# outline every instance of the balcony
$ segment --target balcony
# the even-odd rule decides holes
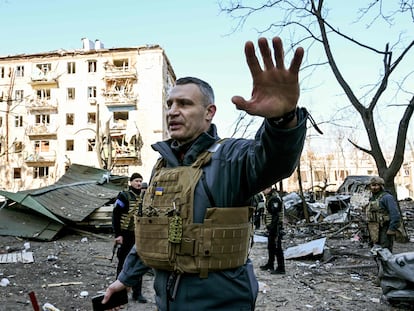
[[[127,147],[123,146],[118,146],[115,148],[113,148],[112,153],[112,163],[118,165],[142,165],[141,153]],[[108,151],[106,147],[104,151],[105,152],[105,156],[108,160]]]
[[[105,68],[105,72],[104,79],[106,80],[127,79],[131,79],[136,80],[137,78],[137,74],[135,69],[134,68],[124,67],[118,67],[110,64],[106,64]]]
[[[110,129],[110,133],[112,137],[115,137],[125,135],[125,131],[127,128],[128,120],[119,119],[111,122],[110,123],[109,127]]]
[[[124,129],[123,131],[120,127],[126,127],[126,120],[118,120],[115,124],[111,124],[110,137],[111,135],[111,146],[105,144],[104,149],[104,155],[107,160],[111,153],[112,163],[118,165],[142,165],[141,150],[143,144],[141,137],[138,141],[135,134],[129,138],[127,136]],[[110,151],[108,150],[110,147]]]
[[[57,113],[58,111],[58,103],[56,99],[46,99],[30,98],[28,102],[26,104],[26,109],[27,109],[29,113],[46,113],[50,114]]]
[[[44,73],[40,71],[31,74],[31,81],[30,83],[33,89],[56,88],[58,88],[58,76],[56,73],[52,72],[48,72]]]
[[[26,165],[29,167],[36,167],[55,166],[56,156],[54,153],[46,152],[34,152],[26,156],[24,160]]]
[[[108,108],[113,107],[136,107],[138,101],[138,97],[131,92],[119,91],[106,91],[102,94],[104,95],[105,104]]]
[[[55,126],[49,125],[39,124],[37,125],[29,125],[26,129],[26,133],[28,136],[30,140],[44,140],[57,139],[57,127]]]

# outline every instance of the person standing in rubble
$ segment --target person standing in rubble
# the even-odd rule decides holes
[[[283,202],[276,189],[272,187],[268,187],[263,192],[266,199],[266,211],[265,222],[268,233],[267,250],[268,248],[268,259],[266,264],[260,267],[261,270],[270,270],[270,274],[285,274],[285,263],[282,245],[283,229],[284,207]],[[277,262],[277,268],[274,270],[275,257]]]
[[[233,96],[232,101],[237,109],[263,118],[262,124],[257,131],[254,139],[233,138],[221,139],[212,121],[217,109],[212,88],[207,82],[195,77],[185,77],[176,80],[166,99],[166,123],[171,138],[151,145],[161,156],[155,165],[143,204],[144,215],[135,218],[136,244],[127,257],[122,271],[117,280],[108,286],[102,304],[106,303],[113,294],[135,283],[136,277],[146,272],[147,266],[154,269],[155,302],[159,311],[205,310],[227,311],[254,310],[258,291],[258,284],[251,261],[248,256],[252,234],[251,212],[251,200],[256,193],[293,173],[298,163],[306,135],[307,109],[297,107],[299,96],[298,75],[304,52],[303,48],[297,48],[290,66],[285,66],[282,42],[279,37],[274,37],[269,45],[267,38],[258,38],[258,47],[264,63],[259,62],[253,42],[249,41],[245,43],[245,56],[253,79],[252,98],[247,100],[240,96]]]
[[[128,191],[123,191],[119,193],[113,210],[112,219],[112,225],[115,238],[114,243],[119,246],[117,250],[117,255],[118,261],[116,273],[116,277],[118,277],[121,271],[126,258],[129,252],[135,243],[134,224],[134,215],[138,212],[141,207],[142,210],[142,195],[143,197],[142,185],[143,179],[140,173],[133,173],[130,178],[130,183]],[[141,303],[146,303],[147,299],[142,294],[142,276],[139,276],[137,282],[132,288],[132,299]]]
[[[378,176],[375,176],[370,179],[370,185],[371,196],[366,211],[367,215],[368,229],[370,237],[370,241],[372,245],[379,245],[383,248],[388,248],[392,253],[393,244],[400,222],[400,215],[397,203],[394,197],[384,189],[384,179]]]
[[[265,206],[263,194],[260,192],[254,196],[253,197],[252,201],[252,205],[254,209],[254,216],[253,223],[256,230],[259,230],[261,226],[261,222],[264,215],[264,204]]]

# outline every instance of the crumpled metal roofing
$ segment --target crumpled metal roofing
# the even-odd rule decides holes
[[[119,192],[123,190],[127,185],[128,181],[128,177],[111,175],[105,170],[77,164],[72,164],[68,170],[55,184],[42,188],[22,191],[15,193],[0,190],[0,194],[8,199],[7,206],[2,209],[11,209],[18,213],[22,213],[26,214],[25,209],[47,217],[49,222],[51,221],[57,224],[63,225],[67,223],[74,223],[83,221],[92,213],[97,209],[115,200]],[[2,222],[8,218],[10,222],[10,217],[0,217],[0,234],[5,235],[14,227],[10,223],[2,225]],[[5,227],[9,228],[6,233],[2,231]],[[20,219],[13,214],[16,221]]]

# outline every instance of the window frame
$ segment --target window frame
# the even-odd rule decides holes
[[[39,166],[37,167],[33,167],[33,179],[37,179],[48,178],[49,176],[49,166]]]
[[[66,142],[65,150],[70,152],[73,151],[74,151],[74,143],[75,143],[74,139],[67,139]],[[69,148],[70,147],[72,148]]]
[[[88,73],[96,73],[97,71],[97,61],[95,60],[88,60]]]
[[[88,86],[87,93],[87,98],[90,99],[96,99],[97,94],[97,90],[96,86]]]
[[[19,127],[23,127],[23,116],[21,115],[15,115],[14,123],[14,127],[18,128]]]
[[[76,89],[74,87],[70,87],[68,88],[67,89],[67,100],[75,100],[76,96]]]
[[[34,144],[34,149],[37,154],[46,153],[50,151],[50,141],[48,140],[36,140],[32,143]]]
[[[96,144],[96,139],[94,138],[90,138],[92,139],[88,139],[87,142],[87,151],[89,152],[93,152],[95,148]]]
[[[76,62],[67,62],[67,74],[76,74]]]
[[[35,125],[50,125],[50,121],[51,117],[50,114],[36,114],[35,117]]]
[[[71,126],[74,125],[75,121],[75,114],[73,113],[66,113],[66,121],[65,125]],[[69,121],[72,120],[71,122]]]
[[[15,77],[24,77],[24,65],[17,65],[15,71]]]

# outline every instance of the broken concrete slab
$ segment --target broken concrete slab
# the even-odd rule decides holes
[[[290,259],[304,257],[309,255],[313,255],[314,256],[323,254],[325,242],[326,242],[326,238],[322,238],[320,239],[314,240],[307,243],[301,244],[297,246],[291,247],[285,250],[284,253],[285,259]]]
[[[17,262],[24,263],[33,263],[34,261],[33,252],[20,251],[22,252],[17,252],[2,254],[0,256],[0,264],[15,263],[19,263]]]

